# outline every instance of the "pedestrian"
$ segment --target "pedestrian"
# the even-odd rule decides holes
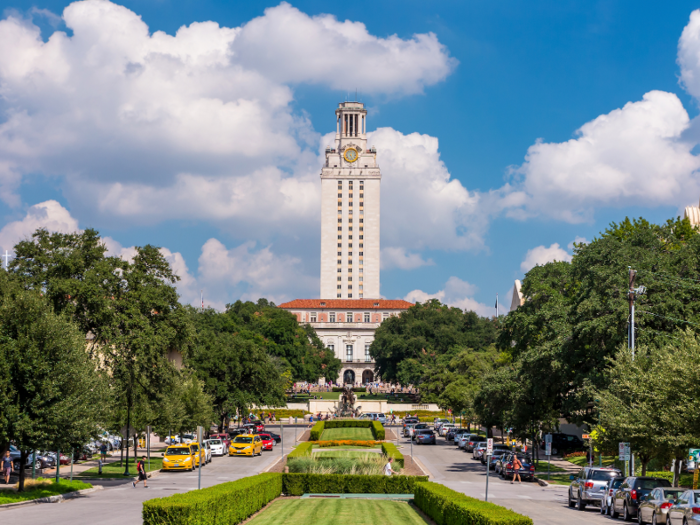
[[[100,451],[101,459],[103,463],[106,461],[107,451],[107,447],[106,443],[103,442],[100,447]]]
[[[521,480],[519,472],[520,468],[522,468],[522,464],[520,460],[517,455],[518,454],[514,454],[512,463],[513,471],[513,479],[511,480],[511,484],[513,484],[515,480],[516,476],[517,476],[519,484],[520,482],[521,484]]]
[[[135,489],[137,483],[144,481],[144,488],[148,488],[147,483],[147,475],[145,469],[145,465],[146,457],[142,456],[140,461],[137,464],[137,468],[138,478],[136,481],[132,481],[132,485]]]
[[[387,463],[384,468],[384,475],[389,476],[393,476],[391,475],[395,474],[392,468],[393,457],[390,457]]]
[[[9,449],[5,454],[5,455],[2,459],[2,474],[5,479],[5,484],[9,484],[10,476],[12,471],[14,467],[12,460]]]

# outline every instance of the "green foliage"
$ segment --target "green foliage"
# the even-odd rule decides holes
[[[61,480],[57,483],[52,480],[39,477],[24,492],[16,492],[8,490],[3,490],[0,494],[0,505],[43,498],[92,488],[91,484],[76,480],[72,481],[65,480]]]
[[[313,444],[312,442],[301,442],[288,454],[287,458],[290,459],[292,458],[307,457],[311,456],[312,452]]]
[[[394,464],[400,468],[404,468],[404,458],[403,454],[399,452],[398,448],[391,442],[386,442],[381,444],[381,448],[384,455],[388,458],[394,458]]]
[[[375,440],[385,440],[385,430],[381,422],[366,420],[351,420],[337,419],[339,420],[321,421],[315,423],[310,432],[309,441],[319,441],[325,429],[348,428],[370,428]]]
[[[528,517],[518,514],[511,510],[497,505],[472,498],[436,483],[428,482],[422,482],[415,485],[414,496],[414,503],[429,517],[438,525],[460,525],[464,524],[477,525],[532,525],[532,520]]]
[[[242,522],[281,494],[283,485],[283,475],[278,473],[265,473],[195,491],[191,491],[183,494],[175,494],[168,497],[148,500],[143,503],[143,524],[148,525],[208,525],[212,523],[236,524]]]
[[[382,475],[384,466],[388,459],[381,454],[365,451],[348,450],[344,451],[327,451],[335,453],[334,457],[317,452],[308,457],[288,458],[287,465],[290,473],[338,474],[353,475]]]
[[[363,493],[412,494],[417,483],[421,481],[427,481],[427,476],[373,476],[329,474],[291,474],[284,474],[283,481],[283,494],[298,496],[308,493]]]

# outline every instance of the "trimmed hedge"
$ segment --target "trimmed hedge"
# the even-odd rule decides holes
[[[284,474],[283,481],[283,493],[288,495],[299,496],[305,493],[329,494],[348,493],[366,493],[413,494],[418,482],[427,482],[427,476],[375,476],[331,474],[290,474]]]
[[[350,446],[365,447],[372,448],[383,443],[379,441],[367,440],[323,440],[314,442],[313,444],[321,448],[326,447],[335,447]]]
[[[436,483],[430,482],[423,482],[415,484],[414,495],[414,503],[438,525],[460,525],[464,524],[477,525],[533,525],[533,521],[529,518],[504,507],[472,498]]]
[[[264,473],[200,490],[144,501],[142,515],[144,525],[206,525],[215,523],[238,524],[262,508],[268,503],[281,495],[283,488],[283,475],[279,473]]]
[[[384,455],[388,458],[394,458],[394,463],[401,468],[404,468],[404,458],[403,454],[399,452],[398,448],[392,443],[386,442],[381,444],[381,448]]]
[[[356,393],[361,392],[367,392],[366,388],[362,387],[354,387],[353,386],[352,391]],[[344,388],[337,387],[333,387],[331,392],[343,392]]]
[[[313,443],[309,442],[301,442],[287,455],[288,458],[308,457],[312,455],[312,451]]]
[[[344,420],[340,420],[320,421],[313,426],[310,432],[309,441],[316,441],[320,440],[322,434],[325,429],[344,428],[370,428],[375,439],[382,442],[385,438],[385,431],[383,426],[380,421],[360,420]]]

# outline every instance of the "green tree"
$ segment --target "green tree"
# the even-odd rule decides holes
[[[24,468],[29,452],[36,449],[65,450],[80,446],[95,436],[99,425],[106,419],[107,385],[105,374],[99,372],[87,353],[84,334],[64,316],[55,314],[50,304],[37,292],[24,290],[16,283],[10,282],[7,272],[0,272],[0,387],[0,405],[2,409],[0,419],[0,449],[5,450],[11,441],[22,451],[19,487],[23,491],[25,475]]]

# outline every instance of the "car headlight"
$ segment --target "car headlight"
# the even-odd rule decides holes
[[[190,457],[188,457],[184,459],[184,462],[188,462],[192,461],[192,458]]]

